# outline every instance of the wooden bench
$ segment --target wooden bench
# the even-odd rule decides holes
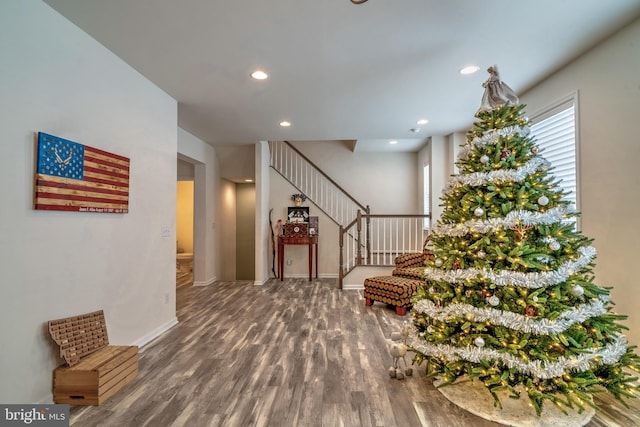
[[[113,346],[109,344],[104,314],[102,310],[72,317],[48,321],[50,335],[60,348],[60,355],[67,363],[55,369],[53,380],[53,399],[55,404],[89,405],[99,405],[136,377],[138,373],[138,346]]]

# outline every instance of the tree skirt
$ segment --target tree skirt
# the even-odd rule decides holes
[[[595,414],[595,410],[589,406],[585,406],[585,410],[581,413],[567,409],[568,416],[562,412],[551,402],[545,400],[541,416],[537,416],[535,410],[531,405],[526,392],[522,388],[520,399],[511,399],[508,393],[498,393],[503,408],[494,407],[494,399],[483,384],[479,381],[472,381],[465,377],[452,384],[436,389],[453,403],[466,410],[482,418],[510,426],[525,427],[581,427],[588,423]],[[442,381],[436,380],[433,386],[438,386]]]

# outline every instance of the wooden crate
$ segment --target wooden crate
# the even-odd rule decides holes
[[[91,313],[49,322],[49,329],[52,337],[60,346],[61,355],[68,363],[54,370],[53,387],[54,403],[59,404],[88,405],[99,405],[129,382],[136,378],[138,373],[138,346],[114,346],[108,345],[108,339],[103,311]]]

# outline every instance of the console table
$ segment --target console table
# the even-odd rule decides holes
[[[278,236],[278,276],[282,281],[284,278],[284,251],[285,245],[308,245],[309,275],[309,280],[312,280],[313,262],[314,258],[313,253],[315,248],[315,259],[316,271],[315,278],[318,278],[318,236],[296,237],[290,237]]]

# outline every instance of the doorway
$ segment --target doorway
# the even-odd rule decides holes
[[[176,288],[187,286],[192,286],[194,281],[193,271],[194,249],[194,190],[193,165],[178,159],[178,178],[176,188]]]

